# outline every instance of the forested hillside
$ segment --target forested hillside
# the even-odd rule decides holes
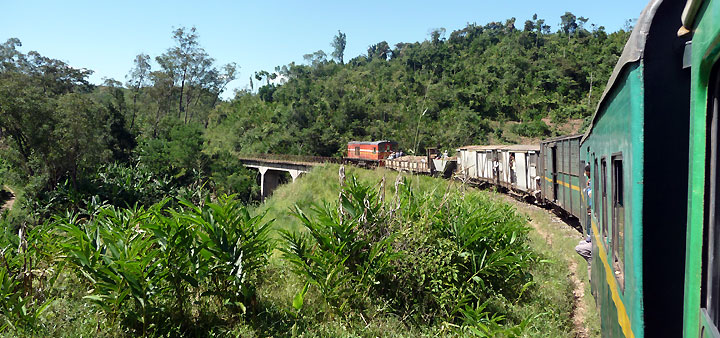
[[[16,188],[24,198],[21,205],[37,204],[31,210],[63,210],[69,206],[76,208],[92,196],[121,205],[154,203],[167,194],[213,195],[237,192],[246,202],[257,195],[254,175],[240,165],[235,156],[242,153],[280,153],[341,156],[347,140],[395,139],[406,152],[422,152],[426,146],[450,149],[458,146],[488,142],[510,143],[562,133],[552,126],[590,115],[629,34],[629,28],[612,33],[568,12],[560,18],[559,30],[553,32],[549,21],[534,17],[517,30],[515,18],[483,25],[472,24],[447,34],[444,29],[433,29],[425,41],[390,45],[385,40],[369,46],[366,54],[346,60],[344,49],[349,38],[342,32],[328,41],[332,52],[318,51],[305,55],[305,64],[291,63],[271,71],[259,71],[249,78],[248,89],[235,91],[235,97],[228,101],[220,99],[229,82],[237,78],[239,67],[235,64],[220,65],[202,48],[196,28],[179,28],[173,31],[174,44],[160,55],[137,55],[124,83],[109,78],[100,86],[87,82],[92,70],[74,68],[64,62],[32,52],[22,53],[20,40],[10,39],[0,46],[0,169],[3,180]]]
[[[370,46],[367,53],[343,63],[342,48],[336,44],[331,58],[321,51],[306,55],[306,65],[291,64],[275,70],[286,82],[278,86],[271,84],[260,87],[257,94],[241,91],[232,102],[224,103],[210,115],[208,140],[215,149],[231,148],[235,151],[331,155],[341,155],[347,141],[355,139],[371,140],[390,139],[398,141],[405,150],[421,150],[427,146],[447,148],[490,141],[508,143],[518,140],[517,136],[536,137],[550,136],[556,131],[540,120],[546,118],[559,124],[570,118],[584,118],[592,113],[629,34],[629,29],[608,34],[603,28],[588,24],[587,19],[567,13],[562,19],[561,30],[553,33],[543,19],[526,20],[523,30],[515,29],[515,19],[483,25],[471,24],[446,36],[443,29],[433,30],[428,40],[416,43],[400,43],[391,48],[385,40]],[[334,40],[346,39],[341,32]]]

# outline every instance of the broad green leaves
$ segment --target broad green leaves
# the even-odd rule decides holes
[[[92,291],[85,298],[97,305],[114,318],[119,318],[143,335],[155,330],[169,311],[181,314],[185,321],[191,321],[185,307],[188,300],[199,295],[211,298],[244,314],[253,305],[257,273],[266,265],[272,247],[267,236],[270,222],[261,222],[262,216],[251,217],[246,208],[232,196],[222,198],[217,202],[198,206],[182,201],[183,209],[175,210],[164,207],[165,201],[148,208],[119,209],[114,207],[102,207],[90,218],[73,216],[57,218],[56,225],[65,239],[62,244],[65,260],[79,269],[90,285]]]

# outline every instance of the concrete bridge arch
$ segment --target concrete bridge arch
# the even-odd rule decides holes
[[[279,186],[282,172],[288,172],[292,178],[293,183],[300,176],[310,170],[315,166],[321,165],[325,163],[342,163],[342,158],[336,158],[312,156],[289,155],[260,154],[244,157],[240,157],[240,160],[246,167],[258,169],[260,174],[261,198],[264,201],[266,197],[270,196],[275,189]]]

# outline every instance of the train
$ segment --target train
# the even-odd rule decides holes
[[[686,1],[651,0],[641,13],[608,82],[585,133],[552,138],[530,145],[485,145],[460,147],[452,159],[455,178],[480,185],[490,185],[521,196],[535,203],[549,205],[577,219],[592,244],[590,288],[599,308],[602,337],[720,337],[720,204],[716,203],[720,189],[720,61],[720,0],[690,0]],[[392,169],[432,174],[433,170],[400,163],[402,159],[377,159]],[[432,159],[429,154],[424,163],[430,165]]]
[[[455,158],[439,152],[437,148],[427,148],[425,156],[406,155],[399,151],[397,142],[386,140],[379,141],[349,141],[347,147],[347,155],[343,159],[343,163],[367,168],[382,167],[387,167],[390,169],[421,174],[440,175],[447,178],[451,175],[455,167]]]

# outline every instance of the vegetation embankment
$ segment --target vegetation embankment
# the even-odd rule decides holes
[[[330,173],[309,175],[299,182],[317,182],[291,193],[282,190],[256,213],[265,210],[276,220],[266,228],[248,214],[259,194],[255,174],[242,166],[237,154],[262,152],[339,156],[349,139],[395,139],[403,149],[421,152],[428,146],[452,147],[481,142],[520,142],[559,133],[551,124],[573,119],[575,124],[590,114],[629,33],[629,28],[608,34],[601,26],[587,25],[587,19],[566,12],[556,33],[537,16],[517,30],[514,19],[482,25],[471,24],[444,37],[444,29],[434,29],[426,41],[389,46],[385,41],[369,46],[367,53],[344,61],[345,34],[337,33],[331,60],[321,50],[307,55],[306,64],[291,64],[251,77],[250,90],[241,90],[228,102],[220,98],[228,83],[237,77],[236,64],[219,65],[200,45],[196,29],[178,28],[173,33],[174,44],[158,56],[138,55],[125,83],[109,78],[100,86],[88,82],[92,70],[80,69],[32,51],[23,53],[18,38],[0,44],[0,184],[11,186],[17,196],[12,210],[2,213],[0,248],[0,331],[36,335],[144,335],[240,334],[281,335],[290,332],[320,335],[389,333],[394,334],[469,334],[499,331],[506,335],[562,334],[569,332],[562,297],[546,295],[536,287],[546,261],[538,250],[529,249],[522,218],[479,193],[448,190],[445,182],[415,177],[395,187],[394,178],[387,178],[383,193],[376,190],[379,178],[358,170],[359,184],[349,178],[342,191]],[[257,252],[245,253],[228,238],[242,238],[258,244]],[[306,201],[320,203],[316,211]]]
[[[292,185],[282,186],[268,203],[251,212],[230,196],[213,202],[163,201],[150,207],[120,208],[93,202],[80,211],[59,215],[37,227],[5,232],[1,240],[0,288],[4,300],[1,315],[5,333],[26,335],[163,336],[172,335],[341,336],[496,335],[538,337],[572,336],[572,288],[561,263],[547,259],[547,252],[531,243],[526,219],[507,204],[495,201],[486,193],[462,188],[455,183],[426,177],[408,177],[385,171],[348,170],[343,184],[337,177],[337,165],[316,169]]]
[[[600,319],[595,300],[591,292],[586,261],[575,252],[574,248],[584,236],[548,210],[516,200],[509,196],[499,194],[495,196],[497,200],[509,203],[515,206],[518,212],[528,216],[530,225],[534,230],[529,233],[531,248],[544,252],[549,259],[556,263],[548,267],[548,272],[555,277],[543,281],[544,289],[553,290],[566,287],[567,280],[564,276],[569,278],[573,285],[574,308],[572,314],[573,323],[578,337],[601,337]]]
[[[476,328],[491,328],[483,334],[504,336],[549,337],[576,336],[578,329],[573,323],[573,285],[565,260],[569,253],[550,249],[542,238],[528,228],[525,216],[489,193],[461,186],[457,183],[421,176],[404,176],[400,187],[413,186],[412,203],[400,205],[397,226],[392,232],[400,257],[394,264],[393,275],[406,275],[412,282],[391,284],[417,303],[406,304],[392,298],[375,297],[393,304],[402,303],[401,311],[389,305],[390,312],[371,317],[356,308],[350,308],[347,322],[323,321],[323,317],[315,318],[319,323],[312,326],[331,335],[367,335],[408,336],[447,334],[460,335],[477,335]],[[299,219],[285,212],[296,204],[305,210],[319,200],[338,200],[336,193],[340,186],[336,166],[329,166],[318,170],[292,185],[282,186],[260,209],[267,216],[281,221],[273,223],[279,230],[295,232],[310,228]],[[478,286],[472,276],[463,281],[470,263],[492,258],[459,243],[477,236],[477,240],[498,249],[491,238],[500,234],[516,244],[494,252],[498,260],[518,268],[514,273],[500,273],[503,287],[496,289],[483,277]],[[384,201],[391,201],[391,212],[397,201],[392,182],[397,182],[398,173],[381,169],[374,171],[349,168],[349,174],[381,190],[385,186]],[[289,299],[307,279],[294,277],[291,284],[274,284],[268,298],[283,294]],[[304,304],[309,313],[323,313],[326,306],[321,295],[315,294],[314,303]],[[484,319],[471,312],[480,309],[487,314]],[[494,317],[500,320],[494,325],[487,320]],[[521,228],[507,227],[510,221]],[[443,308],[433,310],[432,303]],[[279,255],[276,261],[285,264]],[[508,258],[502,256],[515,250]]]

